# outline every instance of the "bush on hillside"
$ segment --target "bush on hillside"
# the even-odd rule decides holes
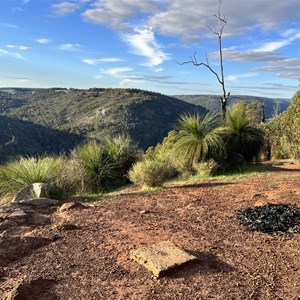
[[[193,166],[196,174],[197,175],[201,177],[208,177],[216,175],[217,171],[219,170],[220,166],[217,162],[212,159],[209,160],[205,162],[202,162],[198,163]]]
[[[266,130],[271,150],[271,156],[274,158],[291,158],[300,159],[300,89],[293,97],[290,105],[286,111],[272,119],[266,126]]]
[[[129,172],[129,179],[134,183],[139,185],[146,186],[155,187],[160,186],[166,181],[174,177],[176,173],[175,168],[170,164],[168,160],[145,159],[134,164],[132,168]]]

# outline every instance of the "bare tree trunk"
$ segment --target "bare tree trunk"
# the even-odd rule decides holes
[[[220,75],[210,66],[207,55],[206,56],[206,62],[200,62],[200,63],[197,61],[196,52],[195,52],[193,57],[188,61],[186,61],[182,63],[180,63],[181,65],[190,63],[197,67],[199,66],[203,66],[209,69],[210,72],[214,74],[218,81],[221,85],[223,94],[220,98],[221,102],[221,105],[222,115],[224,119],[226,118],[227,102],[230,95],[231,94],[226,92],[225,83],[224,69],[223,62],[223,55],[222,42],[223,30],[227,23],[225,16],[221,17],[221,10],[222,0],[219,0],[219,3],[218,12],[215,16],[219,21],[221,24],[219,30],[213,29],[209,26],[207,26],[211,32],[217,36],[218,38],[219,49],[220,69]]]

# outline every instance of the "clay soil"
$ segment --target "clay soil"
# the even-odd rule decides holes
[[[9,262],[0,268],[0,295],[6,295],[19,284],[19,296],[14,299],[137,299],[141,300],[148,299],[183,299],[300,299],[300,234],[267,235],[263,233],[246,231],[243,225],[239,224],[236,215],[237,210],[267,203],[288,203],[300,206],[300,165],[276,166],[273,171],[254,176],[231,180],[205,182],[179,187],[174,187],[152,192],[130,193],[112,197],[106,197],[87,209],[68,211],[68,226],[56,226],[62,218],[58,212],[53,213],[53,224],[36,228],[34,233],[52,239],[51,243],[33,251],[27,256],[20,254],[20,258]],[[133,261],[129,260],[130,249],[138,248],[166,240],[170,241],[197,256],[198,260],[167,271],[160,279],[154,279],[149,271]]]

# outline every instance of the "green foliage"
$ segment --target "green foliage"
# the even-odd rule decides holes
[[[269,141],[271,150],[271,154],[273,158],[293,158],[300,159],[300,90],[293,96],[291,104],[284,113],[278,115],[267,124],[266,127],[267,136]]]
[[[27,186],[36,182],[40,182],[47,183],[55,185],[56,181],[57,175],[62,166],[63,160],[58,157],[26,157],[28,158],[21,157],[7,164],[0,167],[0,194],[3,195],[7,193],[14,193],[18,191]]]
[[[202,116],[198,114],[193,115],[185,115],[180,118],[179,123],[179,132],[174,147],[175,155],[181,159],[186,160],[189,167],[192,168],[193,164],[211,159],[219,160],[224,157],[225,149],[222,137],[222,131],[219,129],[222,121],[219,115],[215,113],[210,112]]]
[[[251,121],[247,117],[245,107],[241,106],[237,106],[234,108],[228,111],[224,131],[226,135],[226,140],[227,150],[229,154],[234,152],[242,154],[247,162],[250,162],[254,160],[258,161],[265,144],[264,132],[261,128],[251,125]]]
[[[250,123],[250,124],[254,126],[260,124],[264,119],[264,104],[258,101],[253,101],[249,103],[247,103],[243,101],[238,101],[231,107],[231,111],[233,111],[242,112]]]
[[[115,164],[115,167],[120,180],[125,176],[132,165],[136,160],[138,156],[139,151],[137,146],[132,140],[129,136],[118,135],[115,137],[108,136],[104,138],[102,142],[102,146],[104,151],[111,159]]]
[[[133,183],[144,186],[149,186],[153,187],[160,186],[167,180],[173,178],[176,173],[175,168],[170,164],[168,160],[145,159],[134,164],[132,168],[129,172],[129,178]]]
[[[73,193],[99,192],[108,187],[117,184],[121,181],[125,181],[125,176],[136,159],[138,151],[136,145],[132,143],[130,138],[122,136],[115,137],[105,137],[102,144],[95,141],[91,141],[76,148],[72,153],[71,157],[66,163],[59,177],[60,185],[67,191]]]
[[[220,167],[218,163],[212,159],[209,160],[205,162],[201,162],[194,165],[193,167],[195,170],[197,175],[201,177],[210,177],[216,175],[219,168]]]

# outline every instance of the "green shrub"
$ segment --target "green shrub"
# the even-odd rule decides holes
[[[212,159],[209,160],[204,162],[202,162],[198,163],[193,166],[197,175],[201,177],[207,177],[216,175],[216,174],[220,167],[218,163]]]
[[[133,163],[136,159],[138,151],[136,145],[132,142],[130,138],[122,136],[118,136],[116,137],[105,137],[102,143],[98,143],[95,141],[91,141],[74,149],[69,160],[65,164],[64,168],[60,174],[58,180],[61,187],[66,191],[70,193],[97,193],[108,187],[111,187],[126,180],[127,173]]]
[[[272,119],[272,120],[265,125],[266,129],[267,135],[271,150],[271,156],[274,158],[291,158],[300,159],[300,90],[293,96],[291,104],[286,111]]]
[[[160,186],[167,180],[172,178],[176,175],[176,171],[174,167],[170,164],[171,163],[167,160],[144,159],[144,160],[138,162],[134,164],[132,168],[129,172],[129,178],[133,183],[138,184],[144,186],[151,186],[153,187]]]
[[[3,195],[7,193],[14,193],[18,191],[27,186],[36,182],[40,182],[47,183],[55,185],[57,176],[61,168],[63,163],[63,159],[59,157],[21,157],[17,159],[0,167],[0,194]]]

